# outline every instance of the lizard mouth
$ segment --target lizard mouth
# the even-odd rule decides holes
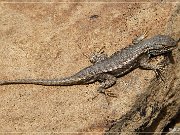
[[[170,47],[172,48],[163,49],[166,51],[171,51],[175,49],[176,47],[177,49],[176,45],[175,47]]]
[[[177,44],[172,45],[174,46],[163,46],[162,51],[166,52],[174,50],[176,47],[177,49]]]
[[[164,54],[170,52],[176,48],[178,47],[176,46],[171,47],[167,48],[167,47],[160,50],[159,49],[155,49],[151,50],[149,54],[153,57],[156,56]]]
[[[163,49],[162,48],[162,53],[165,52],[163,53],[168,52],[169,52],[175,49],[177,46],[172,47]]]

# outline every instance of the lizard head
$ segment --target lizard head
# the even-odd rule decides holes
[[[165,53],[170,52],[177,47],[177,45],[180,40],[177,41],[170,37],[171,36],[162,35],[158,35],[156,36],[152,37],[154,38],[148,39],[150,40],[149,42],[150,44],[148,45],[150,45],[148,49],[148,53],[155,56],[156,55],[164,54]]]

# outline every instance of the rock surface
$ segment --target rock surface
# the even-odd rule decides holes
[[[58,78],[70,75],[89,65],[88,56],[99,49],[103,47],[105,52],[109,55],[131,43],[136,36],[142,34],[147,30],[149,37],[159,34],[164,34],[169,35],[177,39],[180,35],[180,6],[177,2],[171,1],[167,3],[136,2],[123,2],[119,3],[101,2],[92,2],[88,3],[78,2],[71,3],[63,2],[55,3],[47,2],[31,3],[1,2],[0,7],[0,80],[6,80],[32,78],[36,79],[41,78],[45,79]],[[180,52],[177,48],[173,53],[175,64],[170,64],[163,73],[166,79],[164,84],[160,80],[155,81],[153,72],[137,69],[125,76],[118,79],[117,85],[109,89],[119,97],[115,98],[108,98],[110,105],[102,94],[93,100],[97,93],[98,83],[87,85],[61,87],[57,86],[14,85],[0,86],[0,132],[59,132],[63,133],[86,132],[101,133],[106,132],[120,132],[134,134],[133,132],[161,132],[164,128],[177,114],[180,103],[179,99],[180,93]]]

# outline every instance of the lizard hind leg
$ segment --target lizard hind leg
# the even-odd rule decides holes
[[[112,86],[116,83],[116,77],[112,76],[114,75],[106,74],[101,74],[98,79],[100,83],[100,87],[98,88],[98,92],[101,93],[105,94],[105,95],[113,97],[116,97],[116,95],[112,93],[110,92],[112,91],[107,91],[106,89],[111,87]]]
[[[104,74],[100,74],[97,78],[97,79],[100,83],[100,86],[97,91],[99,92],[97,95],[92,98],[92,100],[93,100],[98,97],[98,96],[100,93],[105,95],[106,100],[109,106],[110,103],[107,97],[107,96],[110,97],[117,97],[116,94],[115,94],[108,90],[107,89],[114,85],[116,82],[116,77],[112,76],[114,75],[106,74],[106,73]]]

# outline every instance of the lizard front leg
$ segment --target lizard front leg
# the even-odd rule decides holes
[[[139,62],[140,68],[148,70],[153,70],[155,73],[157,78],[160,78],[164,83],[164,79],[162,78],[164,78],[160,70],[163,69],[164,65],[165,64],[160,64],[154,65],[150,63],[150,59],[148,55],[144,55],[140,60]]]
[[[103,60],[107,59],[108,58],[107,54],[94,53],[90,58],[90,62],[94,64]]]
[[[108,55],[103,53],[105,52],[101,49],[104,49],[102,48],[97,52],[93,53],[90,58],[90,62],[93,64],[94,64],[103,60],[107,59],[108,57]]]
[[[145,31],[144,34],[141,35],[133,39],[132,42],[134,44],[136,44],[143,40],[147,37],[147,31]]]

